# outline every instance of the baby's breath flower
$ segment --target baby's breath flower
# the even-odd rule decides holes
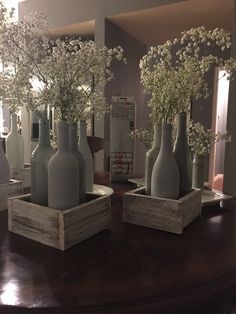
[[[205,156],[205,155],[209,154],[210,150],[213,145],[219,141],[223,140],[224,141],[229,142],[231,141],[231,137],[228,133],[227,131],[220,133],[221,132],[215,133],[212,129],[208,129],[198,122],[196,123],[195,124],[192,120],[189,125],[188,133],[189,143],[190,148],[192,152],[196,154]]]
[[[153,141],[153,129],[149,130],[145,128],[141,127],[138,129],[136,129],[130,132],[130,137],[134,139],[138,142],[144,144],[144,145],[146,149],[150,149]]]
[[[11,98],[13,102],[24,103],[30,109],[36,111],[40,114],[39,109],[44,105],[46,110],[47,105],[54,107],[58,112],[59,117],[63,120],[68,120],[72,122],[76,122],[81,119],[86,120],[91,114],[95,113],[99,116],[103,115],[107,111],[109,107],[103,94],[104,86],[114,77],[110,67],[113,62],[123,60],[124,50],[119,46],[109,50],[108,47],[98,48],[93,41],[82,41],[81,39],[51,40],[47,37],[49,30],[49,24],[45,16],[34,12],[27,16],[23,20],[18,23],[10,23],[7,11],[2,2],[0,2],[0,55],[5,64],[10,63],[14,65],[15,69],[15,74],[10,76],[5,72],[0,95],[3,98]],[[35,80],[38,82],[36,90],[34,84]],[[15,85],[12,89],[8,87]]]
[[[169,40],[163,44],[155,47],[150,47],[149,51],[140,61],[141,79],[145,92],[151,96],[148,104],[152,110],[152,117],[157,120],[165,122],[171,123],[177,113],[188,111],[191,103],[195,99],[208,97],[210,90],[206,78],[206,74],[211,68],[216,65],[232,74],[236,69],[236,59],[223,60],[220,56],[220,51],[230,48],[231,40],[229,34],[222,29],[217,28],[214,30],[206,30],[204,26],[196,28],[191,28],[190,30],[182,32],[181,37],[177,38],[172,41]],[[213,50],[215,54],[210,54]]]

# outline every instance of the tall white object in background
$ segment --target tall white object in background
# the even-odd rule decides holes
[[[129,135],[131,131],[135,129],[135,123],[136,105],[134,101],[133,97],[112,96],[112,109],[110,115],[110,163],[111,181],[126,181],[134,176],[135,162],[135,144],[133,139]]]

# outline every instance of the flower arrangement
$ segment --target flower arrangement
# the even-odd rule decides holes
[[[4,73],[0,73],[0,97],[1,101],[8,105],[9,109],[11,113],[17,113],[24,104],[23,89],[24,91],[25,83],[21,79],[19,80],[18,74],[14,74],[9,71],[5,71]]]
[[[3,70],[4,70],[1,75],[1,82],[4,82],[4,88],[1,94],[1,99],[10,99],[9,105],[11,104],[10,110],[14,111],[18,109],[23,105],[26,105],[27,109],[35,111],[41,119],[46,114],[47,108],[47,104],[42,100],[39,91],[34,89],[32,83],[36,76],[35,70],[42,59],[47,53],[46,48],[48,44],[48,41],[45,35],[48,31],[49,24],[45,16],[38,13],[32,13],[19,22],[15,22],[13,18],[14,14],[13,8],[9,13],[2,2],[0,2],[0,11],[5,13],[0,15],[0,54]],[[42,73],[40,79],[43,80]],[[36,72],[39,73],[39,67]]]
[[[217,132],[216,135],[212,129],[208,129],[205,127],[200,123],[199,122],[195,123],[192,120],[190,123],[188,132],[189,136],[189,144],[191,151],[195,154],[205,156],[210,153],[210,150],[213,145],[218,142],[222,140],[226,142],[230,142],[231,141],[231,137],[226,130],[224,133]]]
[[[146,55],[140,60],[141,80],[145,91],[151,96],[148,104],[151,108],[151,118],[166,123],[172,123],[176,114],[180,112],[187,112],[192,101],[199,98],[208,96],[210,88],[207,83],[205,76],[213,65],[217,65],[222,68],[229,71],[234,72],[236,68],[236,61],[232,58],[224,60],[220,57],[220,53],[226,49],[230,49],[231,41],[230,34],[221,29],[207,30],[203,27],[200,27],[182,32],[180,38],[177,38],[172,41],[168,41],[161,45],[155,47],[151,47]]]
[[[146,150],[147,150],[151,149],[153,143],[154,135],[154,125],[155,124],[151,123],[149,128],[148,129],[141,127],[137,129],[132,130],[129,134],[129,136],[133,139],[134,139],[139,143],[141,143],[145,146]],[[176,118],[173,122],[172,137],[172,143],[173,145],[176,139],[177,129],[177,125]]]
[[[0,1],[0,8],[4,13],[0,18],[0,45],[1,57],[5,63],[14,64],[16,71],[17,79],[11,78],[12,84],[19,90],[13,98],[18,100],[18,102],[26,104],[29,109],[37,112],[39,116],[42,116],[41,109],[46,113],[48,104],[57,110],[59,118],[65,121],[76,122],[81,119],[86,120],[88,116],[95,112],[100,115],[107,111],[108,106],[103,93],[103,89],[107,82],[112,79],[113,74],[110,68],[112,62],[123,60],[123,49],[120,47],[109,49],[105,47],[99,49],[93,41],[82,41],[81,39],[67,40],[64,41],[59,39],[55,40],[50,39],[49,24],[45,16],[35,12],[27,16],[20,23],[10,22],[3,4]]]
[[[123,60],[123,50],[120,46],[109,50],[108,47],[98,48],[93,41],[83,41],[79,39],[64,41],[57,39],[50,55],[43,59],[41,67],[43,73],[47,80],[46,91],[48,103],[56,109],[61,120],[73,122],[78,122],[78,120],[86,120],[94,113],[100,116],[108,111],[108,105],[103,94],[103,90],[105,86],[112,78],[113,74],[110,68],[112,62]]]

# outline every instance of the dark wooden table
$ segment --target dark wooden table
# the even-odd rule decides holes
[[[204,208],[202,216],[185,229],[184,234],[180,236],[122,223],[122,193],[132,188],[131,184],[117,184],[112,186],[115,190],[112,200],[112,218],[110,231],[105,231],[77,245],[65,252],[59,251],[14,234],[7,233],[7,212],[0,212],[0,313],[6,314],[11,313],[46,313],[55,314],[67,313],[131,314],[148,313],[153,314],[178,313],[200,313],[227,313],[236,308],[236,208],[225,208],[215,207]],[[107,183],[107,178],[101,174],[96,177],[96,183],[101,184]]]

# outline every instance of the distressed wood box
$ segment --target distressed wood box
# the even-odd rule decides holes
[[[10,170],[10,173],[11,179],[19,180],[22,181],[23,186],[23,190],[25,188],[29,188],[31,183],[30,182],[30,175],[31,168],[30,164],[25,164],[23,170],[18,170],[14,169]]]
[[[35,204],[30,202],[30,194],[8,199],[8,230],[12,232],[36,241],[61,250],[65,250],[82,241],[104,230],[109,228],[111,211],[110,209],[111,205],[110,198],[109,196],[101,196],[91,193],[87,193],[87,202],[72,208],[63,211]]]
[[[123,221],[126,222],[146,227],[178,234],[182,234],[185,227],[189,225],[192,221],[200,215],[201,211],[201,190],[195,189],[186,195],[177,200],[163,198],[153,197],[145,195],[145,188],[141,187],[124,194]]]
[[[22,181],[16,180],[11,179],[10,182],[6,183],[0,184],[0,211],[7,210],[8,206],[7,199],[12,196],[21,195],[23,190],[22,187]]]

